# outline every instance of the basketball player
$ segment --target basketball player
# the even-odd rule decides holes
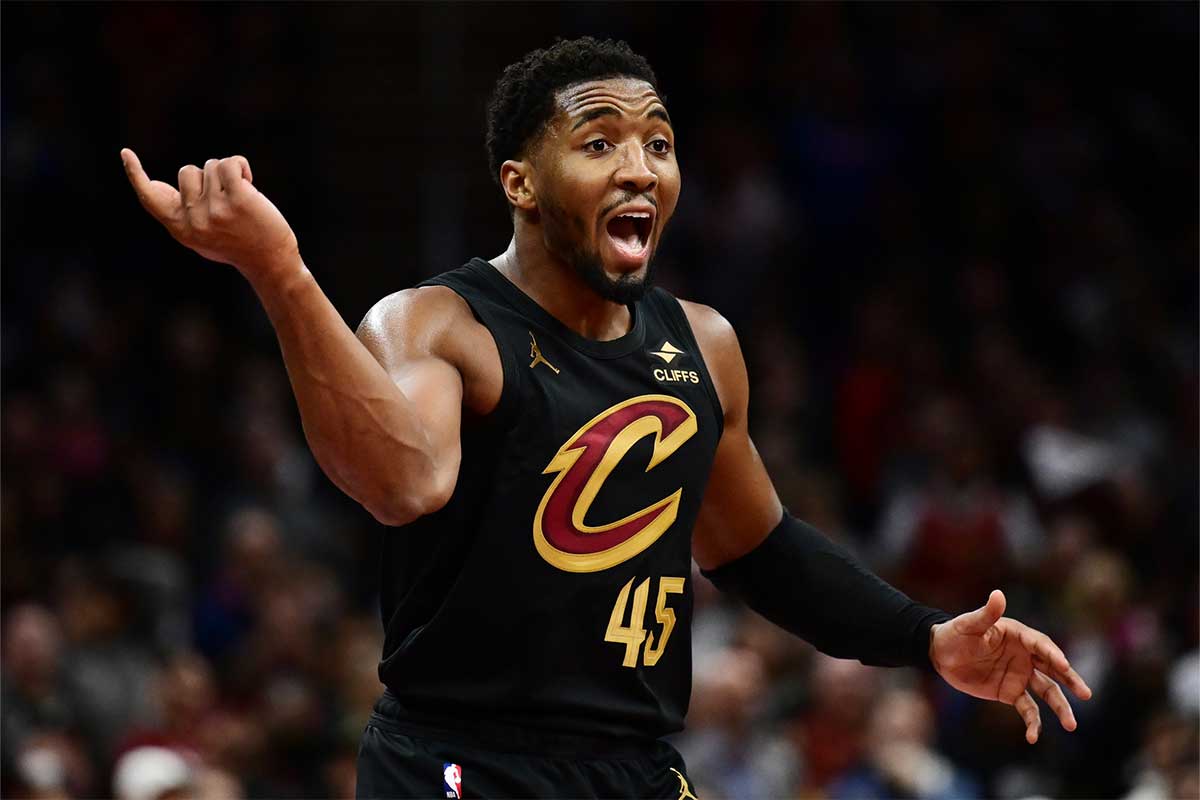
[[[318,287],[283,216],[255,186],[247,159],[235,156],[180,169],[177,188],[148,178],[133,151],[121,151],[129,178],[143,205],[180,242],[212,260],[232,264],[248,279],[275,327],[312,451],[329,478],[391,530],[383,541],[381,604],[386,637],[379,675],[387,688],[361,741],[358,796],[693,797],[682,759],[661,737],[682,728],[691,686],[692,558],[716,585],[829,654],[870,664],[925,666],[968,694],[1013,705],[1032,744],[1041,731],[1038,695],[1070,731],[1077,724],[1059,683],[1084,700],[1091,692],[1049,637],[1003,615],[1006,598],[995,590],[982,607],[956,617],[919,605],[874,576],[839,547],[783,510],[747,431],[748,381],[736,335],[718,312],[651,287],[652,257],[678,200],[681,184],[672,123],[649,64],[624,44],[583,38],[531,53],[504,71],[490,104],[487,139],[492,172],[510,204],[514,234],[506,250],[382,299],[352,333]]]

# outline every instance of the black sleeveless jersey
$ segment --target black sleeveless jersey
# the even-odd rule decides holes
[[[379,677],[410,718],[456,730],[489,723],[539,733],[606,738],[656,737],[681,729],[691,690],[691,535],[722,428],[721,407],[682,307],[670,294],[656,288],[631,307],[632,329],[618,340],[587,340],[560,323],[482,258],[422,283],[449,287],[462,297],[496,340],[503,366],[503,394],[496,410],[479,422],[464,417],[461,467],[454,493],[445,508],[384,534],[381,603],[386,635]]]

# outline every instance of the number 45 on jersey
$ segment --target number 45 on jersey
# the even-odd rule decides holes
[[[605,634],[605,641],[624,644],[626,648],[623,663],[625,667],[636,668],[644,640],[644,662],[646,666],[655,666],[662,656],[676,621],[674,610],[666,606],[667,595],[683,593],[685,579],[681,577],[661,577],[659,581],[659,588],[655,609],[655,617],[662,628],[656,645],[654,632],[648,632],[642,627],[648,599],[651,578],[644,579],[634,591],[629,625],[625,626],[623,622],[631,588],[636,578],[631,578],[620,591],[613,608]]]

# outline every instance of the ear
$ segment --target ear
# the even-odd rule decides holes
[[[518,161],[514,160],[507,160],[502,164],[500,172],[500,183],[510,204],[517,209],[528,211],[537,209],[536,194],[532,179],[533,170],[531,161],[527,160]]]

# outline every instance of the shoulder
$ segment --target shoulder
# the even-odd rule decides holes
[[[702,304],[677,298],[679,303],[698,342],[705,351],[706,357],[710,349],[717,355],[732,350],[740,354],[740,347],[735,330],[729,321],[712,307]]]
[[[385,343],[399,333],[403,333],[407,338],[415,334],[424,339],[435,338],[441,333],[467,321],[476,322],[467,302],[451,289],[441,286],[427,286],[407,289],[389,294],[374,304],[361,321],[356,333],[360,340]]]
[[[372,306],[358,326],[356,336],[380,363],[394,376],[414,361],[431,358],[447,362],[459,372],[463,380],[465,405],[480,413],[488,413],[498,402],[503,380],[499,351],[491,334],[475,316],[467,302],[452,289],[442,286],[425,286],[407,289],[387,295]]]
[[[737,335],[731,323],[722,315],[710,306],[685,300],[678,299],[702,353],[727,419],[733,413],[745,408],[748,402],[748,382],[745,365]]]

